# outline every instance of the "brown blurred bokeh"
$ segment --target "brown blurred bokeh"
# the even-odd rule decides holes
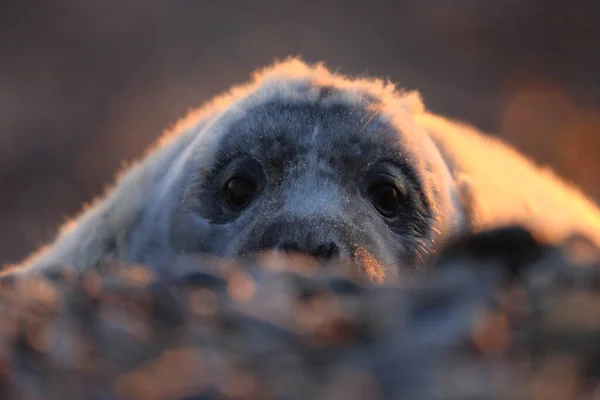
[[[356,1],[330,0],[293,2],[269,1],[51,0],[6,0],[0,3],[0,222],[0,263],[16,261],[53,235],[58,224],[78,209],[81,203],[101,193],[123,161],[136,156],[170,124],[188,110],[238,82],[244,81],[253,69],[294,53],[309,61],[322,60],[338,71],[387,77],[409,89],[420,89],[430,110],[476,124],[481,129],[504,136],[540,162],[551,165],[569,179],[583,186],[595,198],[600,200],[600,117],[600,2],[593,0],[453,0]]]

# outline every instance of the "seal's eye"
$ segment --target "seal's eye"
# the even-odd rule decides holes
[[[231,209],[235,211],[240,211],[248,206],[252,200],[257,190],[257,183],[246,177],[235,176],[228,180],[222,188],[222,195],[224,200]]]
[[[394,185],[387,183],[374,185],[370,188],[369,193],[372,203],[381,214],[386,217],[393,217],[398,212],[400,205],[401,195],[399,191]]]

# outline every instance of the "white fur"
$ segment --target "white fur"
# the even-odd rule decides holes
[[[556,176],[551,170],[539,166],[500,140],[480,133],[472,127],[452,121],[430,113],[423,113],[417,116],[417,120],[428,132],[444,156],[453,174],[463,202],[469,209],[470,220],[474,230],[479,231],[505,224],[520,224],[528,228],[542,240],[559,241],[576,232],[583,233],[600,245],[600,212],[597,205],[585,196],[580,190]]]

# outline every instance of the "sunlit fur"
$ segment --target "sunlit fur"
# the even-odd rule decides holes
[[[169,268],[183,252],[206,251],[232,257],[244,253],[241,242],[249,242],[262,228],[235,227],[235,222],[214,226],[199,193],[210,174],[221,144],[245,126],[273,125],[279,105],[316,105],[323,107],[338,105],[362,116],[347,135],[370,135],[376,140],[385,140],[415,172],[423,202],[429,205],[427,216],[418,216],[426,226],[417,233],[410,231],[390,233],[385,222],[376,219],[368,203],[354,198],[344,207],[342,194],[351,189],[340,184],[310,178],[310,165],[303,167],[297,183],[286,181],[275,207],[250,208],[242,221],[251,221],[252,213],[261,211],[260,220],[268,224],[271,215],[282,214],[281,220],[304,224],[280,228],[322,236],[329,232],[323,222],[331,218],[339,231],[354,229],[358,217],[341,215],[346,206],[368,219],[370,231],[359,233],[368,243],[354,243],[353,257],[368,261],[363,265],[379,281],[397,274],[393,271],[409,260],[418,267],[452,235],[509,223],[520,223],[551,240],[559,240],[576,230],[592,236],[600,245],[600,210],[576,189],[556,178],[551,172],[541,169],[498,140],[485,137],[471,127],[426,112],[418,93],[400,91],[393,84],[375,79],[353,79],[330,72],[322,65],[308,65],[297,59],[291,58],[255,73],[251,82],[236,87],[192,113],[169,131],[141,160],[122,172],[116,184],[62,228],[56,240],[15,267],[19,272],[68,264],[80,269],[113,259],[145,263],[159,269]],[[290,126],[306,135],[302,140],[317,147],[326,145],[329,133],[318,126],[297,127],[297,121],[289,121]],[[350,168],[333,159],[328,168]],[[323,160],[315,160],[315,165],[324,169]],[[343,155],[333,150],[333,156],[343,159]],[[289,171],[296,166],[284,164]]]

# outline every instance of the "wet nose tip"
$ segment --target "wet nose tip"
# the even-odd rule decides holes
[[[327,260],[339,257],[340,255],[340,247],[335,242],[331,242],[323,243],[317,245],[312,248],[306,248],[294,242],[282,242],[277,248],[282,251],[289,252],[294,252],[298,253],[307,254],[316,258]]]

